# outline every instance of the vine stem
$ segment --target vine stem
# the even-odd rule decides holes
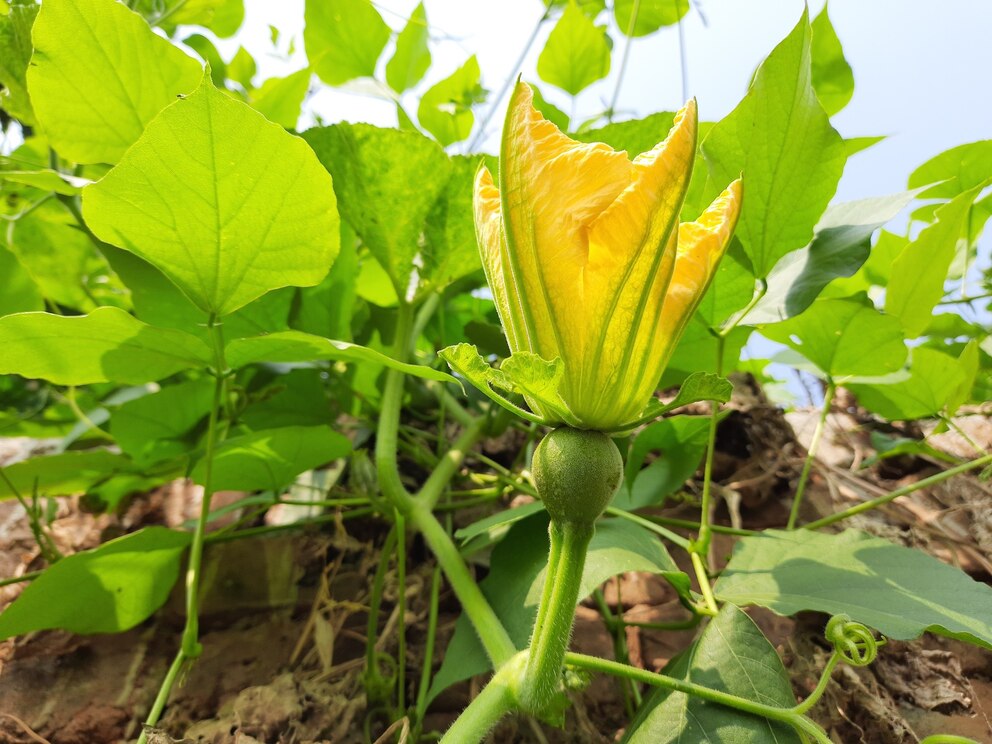
[[[565,662],[570,666],[627,678],[636,681],[690,695],[728,707],[740,710],[772,720],[783,722],[802,732],[822,744],[832,744],[831,740],[822,728],[799,711],[797,706],[785,708],[760,703],[725,692],[601,658],[570,652],[565,655]]]
[[[522,654],[518,656],[497,671],[480,693],[472,701],[441,738],[441,744],[475,744],[482,741],[503,716],[516,708],[516,697],[514,691],[514,685],[519,676],[523,661]]]
[[[146,727],[154,726],[158,721],[181,669],[186,662],[198,658],[203,650],[199,640],[198,602],[203,551],[213,489],[213,466],[218,442],[219,416],[223,401],[228,371],[224,354],[224,343],[222,329],[215,313],[208,317],[207,327],[214,349],[215,381],[213,399],[208,421],[204,459],[205,467],[203,489],[199,515],[194,530],[189,554],[185,585],[185,600],[186,618],[180,648],[161,686],[145,723]],[[144,729],[138,739],[138,744],[145,744],[147,737]]]
[[[813,522],[803,525],[804,529],[812,530],[821,528],[873,509],[888,503],[900,497],[916,491],[939,483],[952,477],[986,465],[992,465],[992,453],[985,456],[944,471],[871,500],[859,504],[837,513],[822,518]]]
[[[455,472],[470,444],[468,438],[459,440],[461,449],[442,460],[415,499],[407,490],[400,479],[397,460],[398,434],[403,392],[403,373],[389,369],[383,394],[377,433],[375,458],[380,489],[402,516],[421,533],[446,576],[493,664],[498,670],[517,650],[498,617],[479,588],[448,532],[432,512],[432,508]],[[413,338],[412,308],[408,303],[400,302],[393,351],[394,359],[405,362]],[[473,436],[481,436],[481,425]]]
[[[827,384],[824,395],[824,402],[805,459],[791,508],[787,526],[788,530],[794,529],[798,518],[805,490],[820,441],[825,430],[827,419],[831,409],[836,389],[836,385],[833,379],[828,377]]]

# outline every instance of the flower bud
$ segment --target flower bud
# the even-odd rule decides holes
[[[620,452],[613,440],[601,432],[561,427],[550,432],[539,444],[534,453],[532,469],[538,492],[553,521],[560,523],[569,522],[592,525],[605,509],[621,483],[623,472],[623,464]]]

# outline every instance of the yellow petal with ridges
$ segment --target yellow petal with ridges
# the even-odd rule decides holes
[[[503,219],[511,272],[521,281],[517,286],[532,351],[549,360],[561,356],[567,370],[581,364],[585,334],[579,309],[582,303],[582,275],[588,256],[587,227],[629,186],[634,168],[624,152],[616,152],[603,143],[578,143],[560,132],[533,107],[531,87],[519,81],[512,96],[504,128],[500,166],[500,190],[503,201]]]
[[[738,221],[742,198],[742,181],[737,179],[713,202],[695,222],[680,224],[678,251],[673,275],[669,286],[661,316],[660,333],[665,342],[660,345],[665,351],[659,366],[663,369],[677,341],[712,281],[718,264],[725,252]]]
[[[499,192],[488,169],[482,164],[475,177],[473,200],[477,240],[487,281],[491,289],[496,307],[510,346],[514,350],[526,349],[526,335],[520,336],[523,331],[519,305],[513,276],[507,271],[500,199]]]
[[[574,397],[595,402],[591,417],[598,419],[617,407],[638,409],[657,381],[647,381],[630,376],[630,369],[644,368],[652,353],[656,319],[660,315],[675,259],[678,216],[690,178],[696,148],[697,126],[695,101],[690,101],[677,115],[669,136],[653,149],[634,159],[631,185],[589,227],[589,259],[584,277],[586,326],[590,341],[583,369],[575,383]],[[604,391],[625,388],[624,400],[614,401]]]

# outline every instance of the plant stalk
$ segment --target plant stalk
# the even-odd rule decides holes
[[[836,385],[833,379],[828,378],[828,382],[824,394],[824,401],[816,427],[814,431],[797,486],[796,492],[793,500],[787,525],[787,529],[791,530],[795,528],[805,490],[822,436],[825,430],[827,418],[831,409],[836,389]]]

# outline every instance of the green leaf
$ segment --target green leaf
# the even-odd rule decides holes
[[[908,377],[887,384],[882,381],[869,384],[852,384],[848,386],[864,407],[891,420],[910,420],[929,417],[937,414],[950,404],[960,400],[961,390],[968,383],[965,368],[961,361],[942,351],[926,347],[917,347],[912,350]]]
[[[712,280],[697,309],[696,317],[712,330],[720,331],[729,319],[745,308],[753,299],[757,290],[755,278],[748,257],[744,253],[739,241],[732,239],[729,248],[720,262]]]
[[[369,125],[344,123],[329,127],[310,129],[303,135],[332,176],[341,214],[389,274],[398,295],[405,297],[426,218],[443,190],[450,167],[447,157],[438,145],[419,133],[380,128]]]
[[[110,416],[110,430],[122,451],[128,455],[141,467],[184,455],[193,449],[196,441],[189,441],[186,436],[196,425],[208,415],[213,399],[214,384],[212,378],[205,377],[166,387],[157,392],[125,402]]]
[[[711,419],[707,416],[689,416],[681,415],[664,419],[648,426],[636,436],[626,462],[624,483],[614,499],[613,505],[624,509],[631,510],[662,503],[665,497],[681,488],[697,469],[706,450]],[[641,469],[649,452],[658,452],[659,456],[647,468]]]
[[[3,290],[0,294],[0,316],[24,312],[39,311],[44,308],[44,299],[37,285],[29,273],[10,250],[0,244],[0,274],[3,278]]]
[[[306,0],[304,42],[308,59],[315,72],[326,83],[336,86],[358,77],[373,77],[378,59],[390,37],[391,31],[373,5],[366,0]]]
[[[78,195],[83,187],[89,184],[90,180],[66,174],[49,169],[40,170],[0,170],[0,182],[12,182],[30,186],[45,191],[49,191],[64,195]]]
[[[957,146],[940,153],[917,168],[909,177],[909,188],[916,188],[933,184],[920,198],[941,198],[950,199],[987,182],[992,176],[992,139]]]
[[[825,4],[821,12],[811,24],[812,34],[811,59],[812,69],[812,84],[819,100],[828,115],[833,116],[844,108],[853,97],[854,83],[853,71],[844,56],[842,45],[833,27],[828,14],[828,6]]]
[[[195,51],[208,67],[211,79],[216,87],[224,88],[227,78],[226,64],[212,41],[202,34],[192,34],[183,40],[183,44]]]
[[[758,604],[785,616],[808,610],[832,614],[845,614],[895,640],[910,640],[927,631],[992,648],[992,588],[924,553],[851,529],[839,534],[825,534],[800,529],[792,531],[766,530],[762,535],[743,538],[713,590],[719,598],[739,605]]]
[[[93,291],[98,279],[109,274],[110,270],[89,239],[78,227],[70,214],[58,203],[49,201],[11,224],[7,230],[8,246],[31,276],[45,297],[56,304],[86,312],[94,308]]]
[[[663,141],[673,125],[675,113],[670,112],[657,112],[640,119],[611,123],[599,128],[577,132],[573,136],[578,140],[584,142],[603,142],[618,150],[625,150],[630,158],[650,150]]]
[[[200,339],[177,330],[158,328],[144,324],[118,308],[103,307],[83,316],[67,317],[45,313],[21,313],[0,318],[0,347],[5,351],[0,357],[0,374],[16,374],[33,379],[44,379],[59,385],[82,385],[110,381],[129,384],[140,384],[161,379],[182,370],[208,366],[213,359],[209,349]]]
[[[31,29],[39,10],[39,6],[34,4],[11,4],[6,14],[0,13],[0,84],[4,88],[0,95],[0,107],[6,111],[13,117],[26,124],[30,125],[34,123],[34,116],[27,88],[26,75],[32,51]]]
[[[439,290],[457,280],[482,268],[475,230],[472,201],[473,197],[473,184],[479,160],[471,157],[457,156],[451,158],[451,174],[440,196],[428,215],[425,231],[425,244],[421,251],[424,264],[420,280]]]
[[[227,344],[226,351],[227,363],[234,369],[257,362],[283,363],[296,363],[323,360],[336,360],[359,363],[363,362],[389,367],[417,377],[446,382],[458,382],[452,376],[425,366],[399,362],[370,348],[346,342],[329,339],[297,331],[287,331],[254,337],[237,339]]]
[[[214,459],[211,486],[215,490],[236,490],[247,491],[262,490],[279,491],[293,482],[298,475],[346,455],[351,451],[351,441],[326,426],[290,426],[255,432],[226,440],[218,448]],[[192,470],[191,477],[197,484],[205,484],[206,462],[202,460]]]
[[[704,401],[715,401],[723,404],[730,400],[733,390],[733,385],[731,381],[717,374],[706,372],[695,372],[688,376],[682,383],[674,399],[668,403],[662,403],[656,399],[651,400],[645,410],[642,420],[659,416],[667,412],[689,404]]]
[[[533,104],[536,110],[538,110],[545,119],[551,122],[563,132],[569,131],[569,117],[566,113],[556,106],[547,101],[540,90],[536,85],[532,84],[530,86],[533,93]]]
[[[806,10],[799,23],[760,66],[746,96],[730,114],[711,129],[701,146],[714,182],[720,188],[743,173],[745,194],[740,223],[736,232],[752,262],[757,276],[766,277],[780,257],[810,242],[815,225],[835,192],[846,158],[843,140],[832,127],[812,88],[811,61],[811,31]]]
[[[725,606],[707,626],[698,640],[666,672],[681,679],[763,704],[788,709],[796,704],[789,677],[775,649],[750,617],[733,604]],[[802,740],[791,726],[681,693],[658,689],[648,698],[623,741],[630,744],[675,744],[679,742],[718,742],[722,744],[799,744]]]
[[[327,386],[321,369],[302,368],[277,376],[270,387],[262,392],[262,400],[248,406],[239,418],[247,426],[253,430],[269,429],[290,426],[318,426],[333,420],[333,413],[327,397]]]
[[[927,327],[934,307],[944,296],[944,284],[959,241],[967,235],[970,209],[982,186],[976,186],[958,195],[936,211],[936,222],[923,230],[893,261],[885,299],[885,310],[901,320],[908,336],[912,338],[919,336]]]
[[[132,253],[104,244],[100,250],[130,291],[134,312],[139,319],[154,326],[184,330],[209,341],[211,337],[204,323],[204,313],[173,282],[151,264]],[[228,340],[286,329],[290,307],[295,291],[294,287],[271,291],[223,319],[224,338]]]
[[[404,28],[397,37],[395,53],[386,65],[386,81],[395,92],[402,93],[417,84],[423,77],[431,64],[431,56],[428,46],[429,32],[425,9],[422,1],[417,5]]]
[[[261,113],[270,121],[274,122],[287,129],[295,129],[301,113],[301,107],[308,91],[311,77],[311,69],[307,67],[282,78],[272,78],[267,80],[256,90],[252,93],[250,102],[252,107]]]
[[[556,422],[575,423],[557,391],[565,373],[560,359],[548,361],[531,352],[516,352],[503,361],[500,368],[491,367],[472,344],[460,343],[441,350],[438,354],[450,367],[496,403],[528,420],[539,423],[546,423],[539,415],[526,411],[504,397],[494,387],[510,393],[523,395],[557,417]]]
[[[495,532],[499,528],[507,528],[511,525],[521,520],[543,511],[545,507],[540,500],[501,511],[479,520],[465,527],[457,529],[454,534],[455,538],[465,543],[483,534]]]
[[[78,163],[116,163],[140,136],[146,125],[178,96],[195,89],[203,73],[198,63],[166,40],[153,33],[142,17],[121,3],[110,0],[52,0],[44,3],[33,28],[34,54],[27,72],[28,87],[38,122],[58,154]]]
[[[27,498],[37,489],[38,494],[46,496],[67,496],[85,492],[98,481],[105,481],[115,474],[129,470],[131,464],[126,458],[103,449],[68,451],[57,454],[30,458],[2,468],[7,479],[0,479],[0,499],[9,499],[15,497],[15,491],[10,487],[11,483],[21,496]]]
[[[342,223],[341,249],[327,277],[317,286],[298,290],[299,299],[290,324],[294,329],[326,338],[351,339],[351,320],[355,310],[358,263],[355,234],[346,223]]]
[[[177,25],[198,25],[208,28],[221,38],[233,36],[240,28],[244,18],[244,7],[243,0],[140,0],[131,6],[147,17],[150,24],[159,26],[171,36],[174,32]]]
[[[547,516],[543,513],[514,523],[504,539],[493,549],[488,576],[480,582],[480,587],[517,647],[522,650],[527,644],[540,597],[548,557]],[[654,533],[624,519],[602,519],[597,523],[596,532],[590,544],[579,594],[580,601],[608,578],[629,571],[644,571],[662,575],[688,589],[688,578],[678,568]],[[463,614],[457,622],[441,667],[434,679],[428,695],[430,699],[452,684],[489,670],[489,660],[467,618]]]
[[[866,299],[852,298],[834,299],[818,299],[802,314],[779,323],[761,328],[762,335],[791,347],[815,365],[823,375],[836,379],[851,376],[880,376],[896,371],[901,367],[907,355],[902,328],[897,318],[880,313]]]
[[[331,181],[306,144],[248,107],[215,89],[206,78],[195,93],[172,104],[148,126],[138,142],[104,178],[83,190],[83,213],[89,227],[100,239],[133,252],[163,272],[204,312],[225,316],[275,288],[317,284],[326,274],[338,251],[338,219]]]
[[[839,277],[849,277],[856,273],[870,256],[870,238],[875,231],[893,218],[910,203],[918,192],[911,191],[884,197],[871,198],[831,205],[826,211],[815,228],[813,239],[809,245],[786,255],[778,261],[768,276],[766,294],[740,322],[754,325],[776,322],[797,315],[810,306],[827,284]]]
[[[723,364],[718,363],[718,340],[712,329],[698,313],[690,319],[669,361],[659,386],[663,388],[680,384],[692,374],[702,371],[716,373],[718,369],[724,371],[727,360],[740,359],[740,353],[752,332],[751,328],[744,326],[738,326],[725,336],[723,342]]]
[[[542,80],[558,87],[574,96],[594,82],[607,76],[610,70],[611,52],[607,36],[603,28],[599,27],[571,1],[550,34],[537,62],[537,72]]]
[[[252,81],[257,71],[257,67],[254,58],[243,47],[239,47],[238,50],[227,66],[227,73],[229,78],[239,83],[246,91],[252,89]]]
[[[80,634],[117,633],[133,627],[147,618],[164,603],[178,577],[182,557],[190,541],[190,534],[161,527],[149,527],[108,542],[97,548],[65,557],[45,570],[0,616],[0,638],[4,639],[34,631],[57,628]]]
[[[645,36],[653,33],[663,27],[678,23],[690,10],[690,0],[615,0],[613,8],[615,20],[620,31],[625,35],[636,37]],[[637,16],[633,18],[636,7]],[[630,27],[633,20],[633,28]]]
[[[844,138],[844,143],[846,154],[848,158],[873,146],[885,140],[887,136],[865,136],[849,138]]]
[[[438,140],[443,147],[466,139],[471,132],[474,122],[473,105],[485,100],[487,91],[480,85],[481,73],[476,56],[472,55],[459,69],[433,86],[422,95],[417,114],[420,124]]]

